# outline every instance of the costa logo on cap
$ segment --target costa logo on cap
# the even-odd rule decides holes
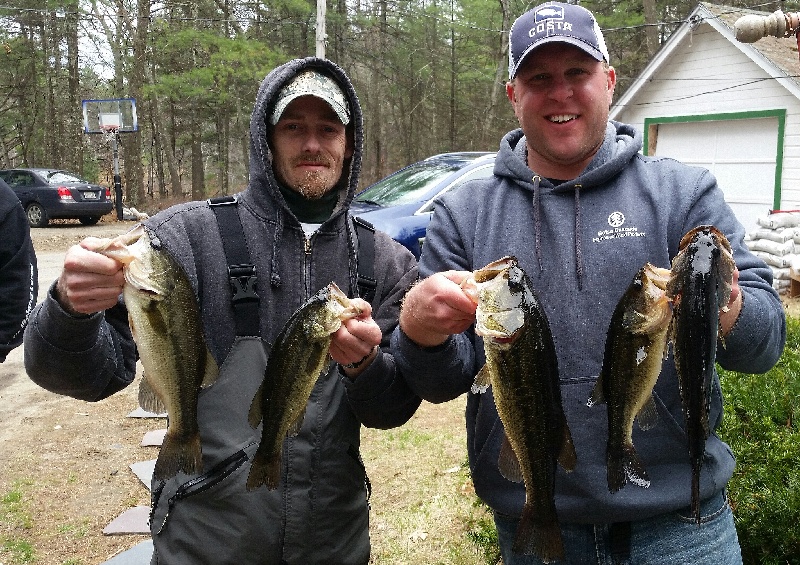
[[[540,22],[544,20],[564,20],[564,12],[563,8],[556,6],[549,6],[536,10],[534,14],[536,22]],[[532,28],[531,32],[535,31]]]
[[[512,26],[509,36],[509,78],[513,79],[528,54],[538,47],[547,43],[556,42],[567,43],[579,48],[597,60],[609,62],[608,51],[601,31],[593,15],[586,9],[576,5],[557,2],[549,2],[536,7],[519,17]]]

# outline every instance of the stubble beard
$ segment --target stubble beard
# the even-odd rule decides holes
[[[328,187],[323,175],[321,173],[313,172],[307,172],[305,179],[301,180],[297,187],[297,191],[304,197],[308,199],[316,199],[320,198],[329,191],[331,187]]]

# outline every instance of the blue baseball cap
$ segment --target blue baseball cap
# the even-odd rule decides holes
[[[536,48],[548,43],[557,42],[567,43],[579,48],[597,60],[609,63],[609,56],[604,38],[595,18],[589,10],[577,5],[558,2],[547,2],[532,9],[517,18],[511,28],[509,36],[509,78],[514,79],[526,56]]]

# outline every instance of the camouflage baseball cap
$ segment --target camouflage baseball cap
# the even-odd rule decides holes
[[[343,125],[347,125],[350,120],[350,109],[345,96],[341,89],[333,79],[317,71],[308,70],[299,74],[290,82],[281,89],[277,96],[277,101],[270,120],[271,125],[275,125],[288,105],[298,97],[310,95],[317,97],[327,102],[340,119]]]

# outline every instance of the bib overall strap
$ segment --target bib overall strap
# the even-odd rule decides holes
[[[256,336],[260,335],[259,314],[259,297],[257,293],[257,279],[255,266],[252,262],[238,210],[236,198],[231,195],[208,199],[208,203],[216,218],[228,266],[237,336]]]
[[[357,281],[359,296],[368,302],[372,303],[377,287],[377,282],[374,275],[375,252],[374,245],[374,235],[375,229],[373,225],[360,217],[352,216],[353,222],[356,229],[356,233],[358,244],[358,252],[357,271],[358,277]]]

